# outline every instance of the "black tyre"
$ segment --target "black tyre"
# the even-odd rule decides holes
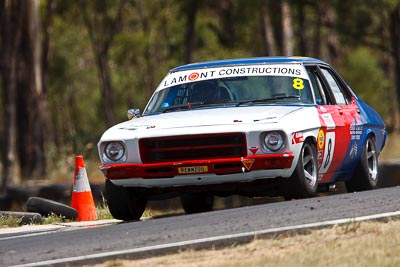
[[[26,205],[27,211],[33,212],[37,212],[43,216],[48,216],[52,214],[54,214],[63,218],[71,220],[76,220],[78,214],[77,210],[67,205],[52,200],[44,199],[46,198],[35,197],[31,197],[27,200]]]
[[[0,211],[0,216],[18,218],[16,219],[21,219],[20,223],[21,225],[34,224],[41,224],[42,222],[42,215],[38,213],[30,212],[22,212],[4,211]]]
[[[209,194],[197,193],[193,194],[191,194],[185,195],[181,197],[181,203],[184,210],[186,214],[191,214],[196,213],[207,212],[212,210],[214,202],[214,196]]]
[[[378,187],[379,178],[378,155],[376,148],[375,141],[373,137],[369,136],[366,141],[364,145],[359,164],[357,166],[351,179],[345,182],[347,190],[350,192],[359,191],[369,190],[374,189]]]
[[[283,180],[283,188],[284,194],[286,199],[297,198],[304,198],[313,197],[317,195],[318,185],[318,165],[315,145],[311,142],[306,140],[303,145],[299,157],[296,167],[291,177]]]
[[[140,219],[147,205],[147,201],[144,195],[138,194],[128,188],[123,187],[115,185],[109,180],[106,180],[105,185],[105,193],[109,209],[112,216],[117,219],[127,221]]]

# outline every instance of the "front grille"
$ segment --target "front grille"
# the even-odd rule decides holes
[[[211,134],[193,135],[173,136],[153,138],[144,138],[139,140],[140,154],[143,163],[155,163],[171,161],[196,160],[204,159],[227,158],[239,157],[246,156],[246,139],[244,133],[225,133],[221,134]]]

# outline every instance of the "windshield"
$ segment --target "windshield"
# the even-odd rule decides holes
[[[292,76],[275,75],[259,76],[240,76],[224,77],[213,79],[207,79],[199,81],[187,82],[183,82],[173,86],[168,86],[156,91],[146,108],[143,114],[147,114],[178,111],[199,108],[207,108],[219,106],[261,105],[270,104],[286,104],[313,103],[313,99],[308,79]]]

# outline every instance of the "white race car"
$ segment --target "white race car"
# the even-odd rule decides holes
[[[111,213],[115,218],[125,220],[137,220],[142,216],[148,200],[180,196],[186,214],[212,210],[214,196],[227,196],[235,194],[250,196],[281,194],[288,198],[309,197],[315,196],[320,188],[326,188],[338,181],[345,181],[349,191],[373,189],[378,186],[378,157],[385,144],[386,133],[382,119],[372,108],[358,98],[345,82],[330,65],[318,59],[290,57],[265,57],[216,61],[190,64],[172,69],[158,86],[142,114],[137,109],[127,111],[131,120],[115,125],[104,133],[97,146],[102,163],[100,167],[106,178],[106,198]]]

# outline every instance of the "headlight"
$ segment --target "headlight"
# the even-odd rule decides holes
[[[282,148],[284,144],[284,139],[283,135],[279,132],[273,131],[275,132],[270,132],[266,133],[263,141],[266,149],[271,150],[269,151],[275,152]]]
[[[112,161],[118,161],[122,159],[125,155],[125,148],[122,142],[110,142],[105,146],[104,153],[107,158]]]

